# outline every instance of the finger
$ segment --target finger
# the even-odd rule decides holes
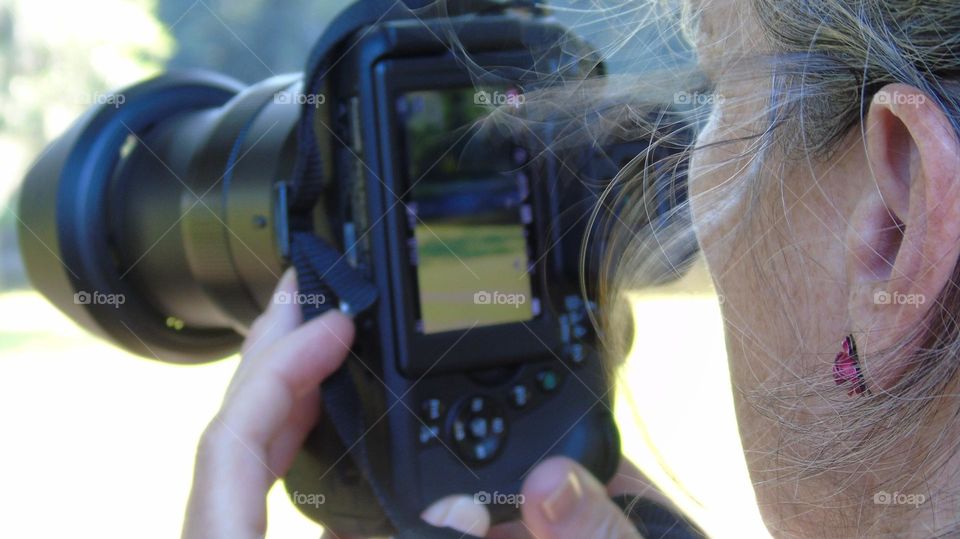
[[[296,402],[317,386],[340,366],[347,355],[353,339],[353,325],[350,319],[338,311],[332,310],[304,324],[261,353],[262,357],[254,360],[227,394],[220,415],[221,419],[250,444],[264,449],[285,422]]]
[[[490,526],[490,516],[485,506],[476,502],[472,497],[461,495],[452,495],[437,501],[421,514],[421,518],[426,522],[435,526],[451,528],[459,532],[476,536],[485,536]]]
[[[493,525],[490,529],[485,537],[488,539],[539,539],[530,534],[529,530],[521,520],[516,520]]]
[[[230,439],[231,434],[216,417],[203,436],[197,452],[194,477],[186,513],[182,539],[251,539],[264,536],[266,529],[266,495],[270,487],[276,480],[276,474],[266,466],[261,455],[237,442],[240,438]]]
[[[555,457],[545,461],[536,467],[524,483],[523,492],[525,498],[522,510],[523,520],[533,536],[542,539],[640,539],[639,533],[613,502],[608,497],[605,487],[581,466],[568,458]]]
[[[300,451],[310,431],[316,424],[321,412],[320,390],[317,388],[303,396],[293,405],[290,416],[274,437],[268,448],[268,457],[267,461],[270,467],[282,475],[289,470],[295,458]]]
[[[259,352],[267,348],[300,325],[302,317],[299,307],[292,301],[279,301],[281,297],[293,298],[297,292],[297,281],[295,269],[291,267],[285,271],[272,294],[266,310],[255,320],[245,338],[241,352],[245,359],[253,357]]]
[[[263,359],[251,363],[245,376],[230,388],[220,411],[203,435],[197,455],[195,475],[184,528],[184,538],[241,538],[262,536],[266,526],[265,497],[270,487],[287,469],[277,467],[277,460],[289,461],[292,450],[287,448],[303,438],[315,418],[319,397],[317,386],[343,362],[353,338],[353,325],[349,318],[336,311],[332,311],[301,326],[263,352]],[[284,450],[275,449],[277,443],[287,446]],[[305,403],[304,399],[314,399],[313,404]]]

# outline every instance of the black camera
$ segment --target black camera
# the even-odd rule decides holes
[[[368,534],[390,533],[400,527],[395,514],[415,515],[441,496],[464,492],[489,506],[495,521],[512,517],[524,475],[544,457],[563,454],[580,462],[603,482],[615,473],[621,451],[612,411],[612,383],[601,362],[594,327],[596,261],[604,245],[604,231],[591,216],[613,176],[626,163],[647,151],[648,140],[627,140],[605,146],[552,149],[562,129],[548,119],[522,129],[525,99],[542,89],[602,75],[603,65],[586,45],[541,11],[492,2],[444,15],[407,10],[384,17],[374,1],[335,22],[304,76],[277,77],[247,88],[211,73],[171,73],[118,92],[119,99],[90,110],[48,149],[29,172],[21,194],[21,247],[31,280],[55,305],[87,328],[139,355],[185,364],[216,359],[237,351],[243,330],[271,301],[294,302],[317,309],[340,308],[355,315],[357,334],[354,354],[340,375],[349,381],[351,399],[333,405],[343,422],[364,426],[362,435],[349,439],[328,413],[313,432],[285,481],[299,509],[334,530]],[[376,300],[371,307],[352,305],[334,287],[313,288],[283,299],[270,295],[279,275],[296,255],[297,222],[340,254],[336,260],[376,289]],[[666,216],[683,195],[674,189],[658,210]],[[313,171],[306,184],[295,181],[306,159]],[[303,493],[322,495],[324,504],[299,503]]]

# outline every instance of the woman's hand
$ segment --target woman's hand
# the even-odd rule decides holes
[[[320,405],[319,384],[339,367],[348,353],[354,331],[351,319],[334,310],[303,325],[298,305],[273,302],[254,323],[243,345],[243,358],[226,393],[221,409],[204,432],[198,448],[194,479],[183,532],[183,539],[244,539],[264,536],[266,529],[266,495],[276,480],[285,475],[308,433],[317,421]],[[277,292],[296,293],[296,279],[292,270],[288,270],[279,283]]]
[[[627,461],[623,459],[617,474],[608,486],[604,486],[579,464],[567,458],[553,457],[539,464],[530,474],[524,483],[522,492],[521,521],[490,527],[490,519],[485,506],[475,503],[472,496],[450,496],[434,504],[423,513],[422,518],[433,525],[450,527],[472,535],[494,539],[642,539],[636,529],[609,497],[619,494],[634,494],[646,496],[669,507],[672,505]]]
[[[183,539],[244,539],[264,536],[266,529],[266,495],[276,480],[285,475],[306,436],[319,418],[321,382],[339,367],[348,353],[353,337],[352,320],[334,310],[301,326],[301,313],[295,304],[272,303],[253,325],[242,348],[243,358],[227,391],[220,410],[203,433],[198,449],[194,479],[183,532]],[[465,533],[497,539],[546,539],[637,538],[641,537],[608,496],[625,492],[658,496],[641,475],[625,461],[611,485],[604,487],[576,462],[562,458],[550,458],[539,465],[527,478],[523,491],[522,521],[491,527],[486,507],[475,503],[472,496],[452,496],[433,504],[422,517],[434,525],[451,527]],[[291,269],[281,279],[276,293],[296,294],[296,276]]]

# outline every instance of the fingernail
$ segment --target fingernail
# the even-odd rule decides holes
[[[453,504],[445,500],[433,504],[425,511],[421,514],[421,518],[425,521],[433,525],[437,526],[444,522],[449,511]]]
[[[476,520],[475,511],[473,511],[473,502],[467,498],[459,497],[452,505],[450,509],[447,513],[442,523],[442,527],[447,527],[464,532],[468,531],[471,528],[476,526]]]
[[[562,484],[546,499],[541,504],[542,510],[548,520],[554,523],[558,523],[570,514],[583,497],[583,490],[577,475],[571,471],[567,473]]]
[[[277,285],[276,289],[279,290],[283,289],[295,280],[295,269],[291,266],[286,269],[282,275]]]
[[[484,535],[489,527],[490,521],[489,515],[485,508],[476,504],[471,497],[462,496],[450,496],[434,504],[420,516],[423,520],[435,526],[448,528],[475,535]]]
[[[295,271],[293,267],[289,267],[284,272],[276,284],[266,309],[268,312],[279,304],[286,304],[290,303],[290,296],[296,292],[296,282]]]

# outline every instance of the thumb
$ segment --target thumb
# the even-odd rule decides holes
[[[426,522],[434,526],[451,528],[463,533],[481,537],[486,535],[490,526],[490,514],[483,505],[476,502],[473,498],[463,495],[452,495],[437,501],[421,514],[421,518]]]
[[[605,487],[580,465],[566,457],[556,457],[546,460],[536,467],[525,482],[523,487],[524,501],[522,512],[524,522],[534,536],[543,539],[641,539],[640,534],[619,508],[609,499]]]

